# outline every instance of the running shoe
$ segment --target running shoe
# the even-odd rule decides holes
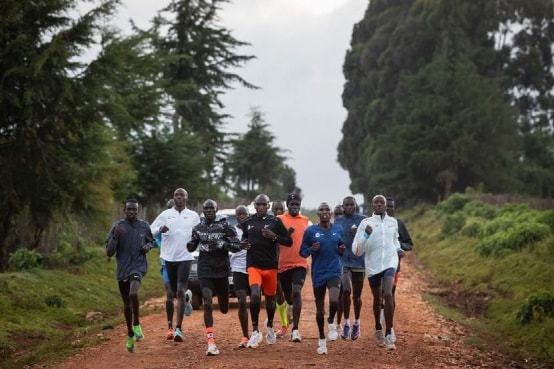
[[[257,348],[262,340],[263,340],[263,338],[262,334],[258,331],[254,331],[251,336],[247,344],[247,347],[250,348]]]
[[[296,329],[294,330],[292,330],[291,339],[292,342],[301,342],[302,339],[300,335],[298,330]]]
[[[389,350],[396,350],[396,348],[395,344],[392,339],[391,334],[390,334],[385,337],[385,345],[388,351]]]
[[[134,351],[134,347],[135,341],[134,337],[127,337],[126,346],[127,351],[131,353],[135,352]]]
[[[281,338],[285,336],[287,332],[288,328],[287,326],[281,326],[281,327],[276,333],[277,338]]]
[[[217,347],[215,343],[216,342],[211,342],[207,344],[209,345],[208,346],[206,354],[208,356],[215,356],[220,354],[220,352]]]
[[[330,341],[334,341],[337,340],[338,336],[338,333],[336,324],[332,323],[329,323],[328,326],[328,336],[327,336]]]
[[[345,323],[342,330],[341,337],[341,338],[345,340],[350,338],[350,327],[349,325]]]
[[[317,353],[321,355],[326,355],[327,353],[326,339],[325,338],[323,339],[319,339],[319,345],[318,343]]]
[[[272,345],[276,343],[277,339],[275,332],[272,327],[267,327],[266,342],[270,345]]]
[[[378,346],[383,347],[385,346],[385,338],[382,330],[376,330],[375,333],[375,338],[378,345]]]
[[[360,325],[358,324],[354,324],[352,327],[351,337],[350,337],[353,341],[359,338],[360,334]]]
[[[166,337],[167,340],[173,340],[174,338],[174,332],[172,328],[168,328],[167,334]]]
[[[390,334],[392,342],[395,343],[396,341],[396,334],[395,336],[394,328],[391,328],[391,334]]]
[[[183,338],[182,333],[180,328],[176,328],[174,334],[174,341],[177,342],[183,342]]]
[[[248,347],[249,340],[248,337],[242,337],[238,347],[240,348],[244,348]]]
[[[142,331],[141,325],[140,324],[138,325],[134,325],[133,327],[134,337],[136,341],[140,341],[144,339],[144,335]]]
[[[185,291],[185,312],[184,312],[186,316],[190,316],[192,314],[193,308],[191,303],[192,299],[192,293],[190,289],[187,289],[186,293]]]

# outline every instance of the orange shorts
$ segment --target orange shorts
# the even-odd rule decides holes
[[[248,280],[250,286],[256,285],[260,285],[263,291],[264,295],[269,296],[275,296],[277,291],[277,269],[272,269],[266,270],[260,269],[253,267],[248,267],[247,271],[248,273]]]
[[[400,272],[396,272],[395,275],[394,282],[394,286],[397,286],[399,280],[400,274]]]

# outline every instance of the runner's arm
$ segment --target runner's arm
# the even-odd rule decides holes
[[[407,251],[411,251],[413,248],[413,242],[409,233],[403,221],[397,220],[398,224],[398,228],[400,247],[401,245],[402,250]]]
[[[164,225],[165,225],[165,217],[163,212],[161,212],[153,222],[150,227],[152,233],[154,237],[157,237],[160,233],[160,227]]]
[[[224,247],[227,251],[229,251],[233,253],[240,251],[241,251],[240,242],[240,241],[234,228],[235,227],[233,227],[226,223],[225,230],[225,234],[224,238],[225,242]]]
[[[276,235],[274,241],[283,246],[290,247],[291,247],[293,242],[291,236],[290,236],[288,231],[285,227],[281,220],[282,219],[277,218],[275,233]]]
[[[116,227],[118,223],[117,223],[112,226],[112,227],[108,235],[107,239],[105,243],[106,247],[106,253],[108,257],[112,257],[116,253],[118,245],[119,245],[119,240],[115,235],[115,227]]]
[[[366,228],[368,224],[366,221],[362,221],[358,227],[354,240],[352,244],[352,251],[356,256],[360,256],[364,254],[369,248],[369,236],[366,232]]]
[[[300,252],[299,252],[302,257],[306,258],[310,256],[311,254],[311,238],[308,231],[305,231],[303,237],[302,246],[301,244]]]
[[[200,238],[196,229],[196,227],[192,229],[191,240],[188,242],[186,246],[188,251],[191,252],[195,251],[198,246],[199,242],[200,242]]]

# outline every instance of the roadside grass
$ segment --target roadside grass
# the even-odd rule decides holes
[[[84,264],[58,269],[33,269],[23,272],[10,272],[0,274],[0,368],[5,369],[21,368],[32,363],[47,362],[66,356],[77,348],[97,343],[103,338],[96,335],[103,329],[108,329],[123,323],[122,304],[115,277],[115,258],[110,259],[105,258],[103,247],[94,247],[90,249],[94,256]],[[148,298],[163,295],[163,286],[159,271],[159,253],[157,249],[149,253],[149,272],[143,280],[139,293],[142,304]],[[97,319],[88,321],[85,317],[88,312],[99,312]]]
[[[412,235],[415,245],[414,250],[419,260],[433,276],[437,290],[425,297],[437,307],[440,313],[473,329],[478,335],[467,339],[478,347],[487,347],[490,343],[519,360],[534,359],[547,367],[554,364],[554,234],[551,227],[552,212],[532,210],[524,206],[507,205],[499,209],[469,199],[461,206],[450,206],[449,201],[433,209],[425,208],[415,208],[402,214]],[[540,232],[532,233],[537,228]]]

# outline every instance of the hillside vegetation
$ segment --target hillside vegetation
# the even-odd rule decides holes
[[[554,210],[540,211],[534,210],[523,204],[509,204],[499,207],[486,204],[465,195],[456,194],[433,209],[417,208],[406,214],[410,230],[414,236],[418,258],[434,275],[440,287],[433,294],[442,297],[438,300],[450,307],[462,310],[465,314],[462,320],[475,328],[486,336],[488,342],[496,342],[519,357],[534,357],[544,362],[554,362],[554,217]]]

